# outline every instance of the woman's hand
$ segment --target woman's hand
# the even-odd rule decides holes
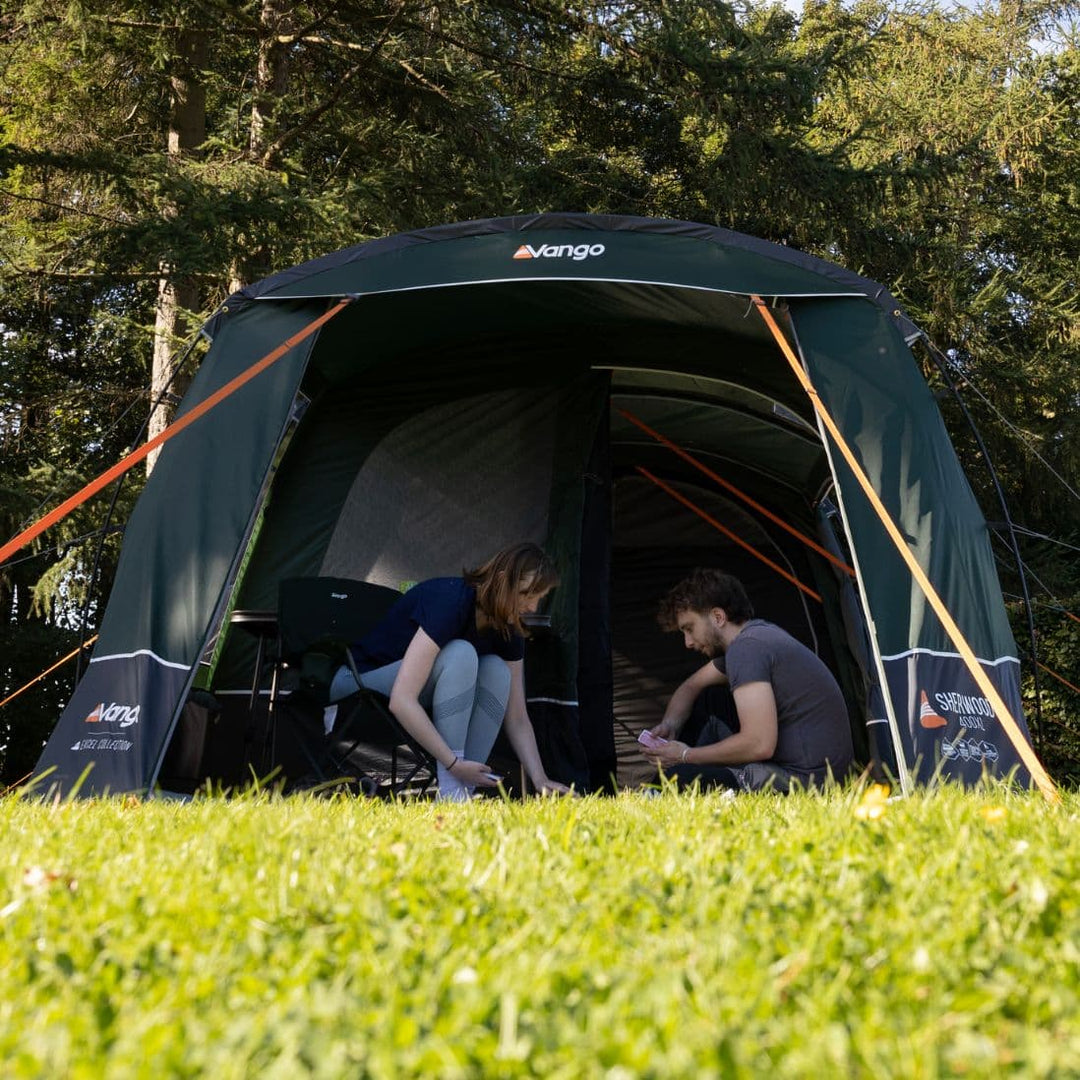
[[[491,767],[486,763],[462,758],[458,758],[449,771],[454,778],[466,785],[472,787],[496,787],[502,778],[492,772]]]
[[[545,775],[538,781],[534,781],[534,786],[538,795],[542,796],[555,795],[571,795],[575,794],[570,787],[552,779]]]

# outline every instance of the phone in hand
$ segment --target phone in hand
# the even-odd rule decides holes
[[[647,729],[641,732],[638,737],[638,741],[647,749],[656,749],[667,744],[668,740],[654,735]]]

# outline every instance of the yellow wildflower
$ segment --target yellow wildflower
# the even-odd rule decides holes
[[[880,784],[873,784],[865,791],[860,802],[855,808],[854,813],[858,820],[877,820],[884,815],[888,800],[890,790],[888,786]]]

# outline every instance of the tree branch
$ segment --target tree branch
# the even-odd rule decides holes
[[[75,214],[119,225],[127,225],[131,223],[124,220],[56,202],[38,197],[19,194],[0,187],[0,198],[6,197],[14,199],[38,204],[67,213]]]
[[[396,22],[405,10],[407,0],[399,0],[396,11],[389,19],[376,41],[370,48],[362,61],[354,66],[339,82],[334,94],[311,112],[301,122],[279,136],[264,153],[260,164],[268,168],[285,147],[313,125],[322,116],[334,107],[341,99],[347,86],[357,74],[373,63],[375,57],[382,48],[393,29]]]

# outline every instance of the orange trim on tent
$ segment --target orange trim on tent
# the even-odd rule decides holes
[[[765,302],[757,295],[751,294],[752,300],[794,373],[808,395],[819,418],[833,439],[911,574],[938,617],[975,681],[989,701],[1004,731],[1045,797],[1053,803],[1061,799],[1053,782],[1034,753],[1000,694],[986,675],[973,651],[930,581],[918,563],[851,449],[836,425]]]
[[[687,507],[723,534],[815,600],[822,602],[821,596],[783,568],[753,547],[673,488],[641,466],[635,466],[636,470],[678,501]]]
[[[798,540],[818,553],[847,574],[854,576],[855,572],[853,568],[821,545],[792,526],[719,475],[677,444],[652,428],[633,414],[624,409],[618,409],[619,414],[657,441],[688,462],[719,485],[733,494]]]

